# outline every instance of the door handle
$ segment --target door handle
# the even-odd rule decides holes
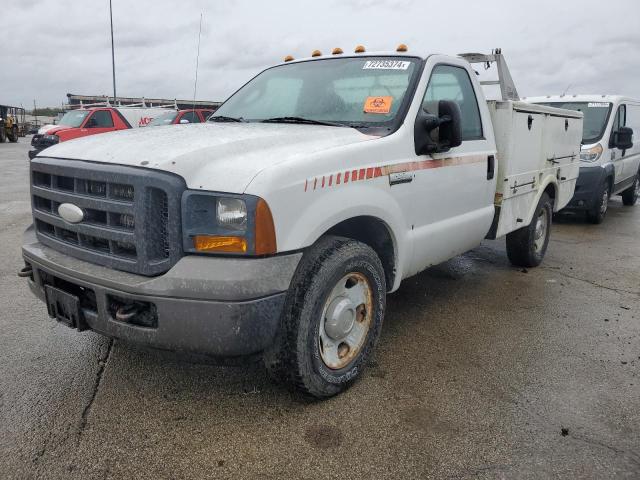
[[[397,184],[408,183],[412,182],[414,175],[409,172],[400,172],[398,173],[392,173],[389,175],[389,179],[390,187]]]
[[[495,172],[495,159],[494,155],[489,155],[487,161],[487,180],[490,180],[494,178]]]

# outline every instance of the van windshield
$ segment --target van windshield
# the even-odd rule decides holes
[[[85,118],[89,115],[90,111],[86,110],[77,110],[73,111],[70,111],[63,115],[58,124],[59,125],[71,127],[79,127],[83,122]]]
[[[544,102],[543,105],[582,112],[584,116],[583,127],[583,134],[582,143],[586,145],[599,141],[604,133],[611,108],[611,103],[605,102]]]
[[[360,128],[377,127],[390,127],[403,116],[403,101],[419,70],[420,60],[413,57],[392,57],[354,57],[333,58],[280,65],[263,71],[228,99],[210,118],[211,122],[234,121],[288,123],[326,123],[331,125]]]

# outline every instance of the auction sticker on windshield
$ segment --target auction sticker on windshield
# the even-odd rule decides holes
[[[384,96],[380,97],[367,97],[365,101],[364,108],[364,113],[381,114],[387,114],[390,112],[393,99],[392,96]]]
[[[587,104],[589,108],[608,108],[610,104],[606,103],[594,102],[591,102]]]
[[[369,60],[363,65],[363,69],[370,69],[393,70],[407,70],[411,62],[407,61],[385,60]]]

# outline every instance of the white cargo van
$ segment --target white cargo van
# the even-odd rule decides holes
[[[640,142],[634,141],[634,132],[640,132],[640,101],[625,97],[612,95],[568,95],[562,96],[532,97],[526,98],[527,102],[580,111],[584,113],[584,120],[580,172],[574,197],[566,209],[586,212],[587,219],[593,223],[601,223],[606,215],[610,195],[621,194],[624,205],[631,206],[635,204],[640,194]]]
[[[30,164],[33,225],[26,233],[23,249],[25,265],[21,272],[33,292],[47,304],[49,316],[72,327],[162,348],[228,356],[262,353],[270,373],[308,394],[325,398],[343,390],[362,374],[382,329],[386,293],[397,290],[403,279],[479,245],[484,237],[506,236],[508,256],[514,265],[532,267],[541,263],[548,245],[553,212],[564,208],[572,196],[578,172],[582,113],[520,102],[501,54],[458,56],[409,54],[402,45],[395,52],[367,53],[360,47],[352,54],[335,53],[285,62],[265,70],[232,95],[205,124],[116,132],[56,145],[39,154]],[[497,63],[502,100],[487,102],[471,63]]]

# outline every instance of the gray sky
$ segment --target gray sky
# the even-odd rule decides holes
[[[204,17],[197,99],[222,100],[266,66],[280,61],[287,53],[301,58],[317,48],[326,53],[338,45],[348,52],[360,42],[370,50],[390,50],[403,41],[411,51],[422,55],[429,53],[487,52],[495,47],[502,47],[521,96],[559,94],[571,84],[570,93],[612,93],[640,97],[640,3],[636,0],[471,1],[391,0],[280,0],[276,1],[220,0],[155,0],[137,1],[113,0],[118,95],[175,98],[192,98],[198,27],[200,12]],[[0,15],[0,103],[32,107],[34,97],[40,106],[55,106],[66,100],[66,93],[112,94],[108,0],[20,0],[3,3]]]

